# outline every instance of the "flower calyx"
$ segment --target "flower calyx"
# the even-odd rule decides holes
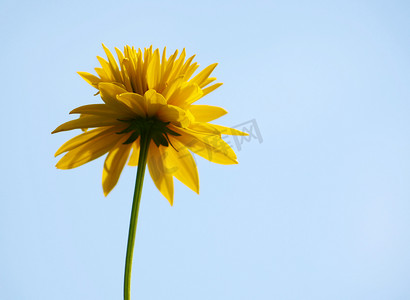
[[[116,134],[124,134],[132,132],[129,138],[122,144],[131,144],[141,136],[149,133],[151,139],[152,139],[158,148],[161,145],[167,147],[170,145],[173,146],[169,139],[169,135],[176,136],[180,136],[180,134],[168,128],[169,122],[164,122],[157,119],[153,117],[147,118],[138,117],[133,119],[125,120],[117,119],[122,122],[129,123],[129,126]]]

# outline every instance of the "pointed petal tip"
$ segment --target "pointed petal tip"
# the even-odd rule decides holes
[[[58,164],[55,165],[56,168],[62,170],[60,169],[64,169],[61,167],[60,161],[56,163]]]
[[[98,87],[101,91],[101,89],[106,89],[110,87],[117,87],[119,86],[111,82],[100,82],[98,83]]]
[[[214,64],[210,64],[207,68],[208,68],[212,71],[211,72],[217,67],[218,63],[212,63]]]
[[[111,189],[107,186],[104,184],[104,181],[102,185],[104,197],[107,197],[111,191],[112,189],[111,187]]]
[[[196,183],[195,190],[193,190],[198,196],[200,193],[199,176],[198,179]]]
[[[168,201],[171,207],[172,206],[173,206],[174,195],[172,191],[172,194],[168,194],[168,195],[163,194],[163,195]],[[160,192],[162,193],[161,190]]]

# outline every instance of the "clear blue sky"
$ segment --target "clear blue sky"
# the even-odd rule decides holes
[[[102,42],[111,49],[125,45],[167,47],[170,51],[186,47],[188,54],[195,54],[202,67],[219,62],[215,74],[224,86],[203,99],[203,103],[222,106],[230,112],[218,124],[233,126],[255,119],[263,141],[253,138],[235,147],[240,163],[234,166],[219,166],[197,157],[201,187],[200,196],[176,182],[174,207],[170,207],[148,176],[145,180],[134,259],[132,287],[133,299],[257,300],[361,300],[366,299],[401,300],[410,299],[410,138],[410,5],[408,1],[100,1],[19,1],[3,0],[0,4],[2,111],[1,124],[0,255],[0,299],[9,300],[121,299],[124,264],[131,202],[136,170],[127,167],[113,192],[105,199],[101,188],[102,158],[71,171],[56,170],[53,154],[61,144],[76,133],[49,134],[56,126],[69,119],[68,112],[75,107],[96,102],[95,91],[77,75],[76,71],[92,71],[98,64],[96,55],[103,56]]]

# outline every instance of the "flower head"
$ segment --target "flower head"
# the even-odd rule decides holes
[[[178,50],[167,59],[165,48],[161,59],[159,49],[136,49],[126,46],[123,53],[116,48],[119,65],[109,50],[103,45],[109,61],[97,56],[102,68],[95,69],[99,77],[85,72],[78,72],[87,82],[97,89],[104,103],[81,106],[71,111],[72,114],[80,114],[79,118],[65,123],[56,128],[53,133],[75,129],[84,129],[83,133],[64,143],[56,152],[56,156],[67,152],[55,166],[60,169],[69,169],[77,167],[108,153],[103,167],[103,191],[106,196],[115,186],[126,163],[135,167],[138,163],[141,137],[149,135],[148,168],[156,186],[172,205],[173,201],[173,176],[179,180],[194,191],[199,193],[199,182],[196,164],[192,156],[191,151],[213,162],[223,164],[233,164],[237,163],[235,154],[228,144],[221,139],[221,134],[234,135],[246,135],[238,130],[208,123],[226,114],[225,110],[217,106],[199,105],[194,103],[220,86],[221,83],[210,85],[217,78],[209,77],[217,64],[210,65],[192,77],[199,65],[193,62],[194,55],[186,60],[185,48],[178,58]]]

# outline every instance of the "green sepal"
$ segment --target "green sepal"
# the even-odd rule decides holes
[[[117,132],[117,134],[121,134],[128,133],[134,130],[132,127],[133,126],[130,126],[125,129],[119,132]]]
[[[164,145],[162,146],[168,147],[168,142],[167,140],[162,133],[159,133],[157,132],[152,135],[152,138],[155,144],[159,147],[159,145]]]
[[[180,136],[182,135],[172,130],[167,127],[165,127],[165,132],[170,134],[174,136]]]
[[[136,140],[137,140],[140,135],[140,133],[136,131],[134,132],[130,135],[130,137],[122,144],[130,144],[134,142]]]

